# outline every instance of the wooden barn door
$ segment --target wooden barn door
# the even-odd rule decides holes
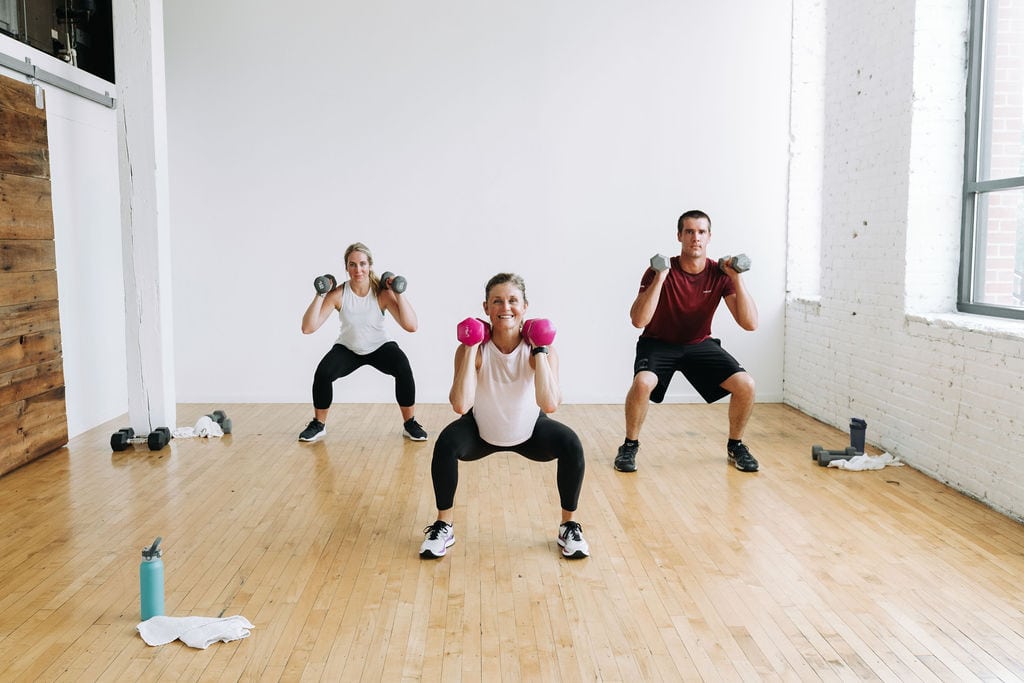
[[[0,475],[67,444],[67,428],[61,346],[46,121],[45,111],[36,107],[35,87],[0,75]]]

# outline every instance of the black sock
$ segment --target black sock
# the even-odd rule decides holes
[[[624,441],[624,445],[629,446],[638,446],[639,443],[638,440],[633,440],[626,438]]]
[[[741,439],[728,439],[727,448],[731,450],[734,446],[738,445],[743,442],[742,441]]]

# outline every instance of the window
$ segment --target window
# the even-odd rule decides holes
[[[971,32],[969,49],[962,244],[958,299],[958,311],[1024,320],[1024,0],[973,0],[971,8]]]
[[[114,79],[113,61],[112,0],[0,0],[0,32],[43,52],[69,63],[76,67],[113,83]]]

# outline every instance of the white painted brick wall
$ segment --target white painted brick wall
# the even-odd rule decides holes
[[[1013,517],[1024,520],[1024,324],[954,314],[959,246],[968,0],[930,0],[891,2],[845,0],[827,3],[824,36],[794,27],[794,43],[821,41],[810,45],[793,45],[793,108],[819,97],[825,103],[819,180],[805,155],[794,155],[797,172],[791,172],[790,207],[801,205],[801,195],[820,189],[820,197],[806,196],[809,206],[820,202],[821,224],[811,227],[802,213],[790,222],[789,231],[819,230],[817,236],[791,235],[787,269],[800,272],[814,251],[792,246],[820,244],[820,260],[809,268],[821,274],[815,283],[791,275],[786,317],[784,401],[845,431],[852,416],[867,420],[867,441],[941,481]],[[822,9],[816,0],[795,0],[794,15]],[[794,141],[800,140],[798,125],[816,114],[793,111]],[[824,54],[824,82],[799,76],[820,71]]]

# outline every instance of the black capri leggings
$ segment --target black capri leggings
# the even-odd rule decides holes
[[[546,462],[557,459],[557,483],[562,509],[569,511],[576,510],[584,476],[585,466],[583,447],[577,435],[571,428],[540,413],[530,438],[516,446],[496,446],[481,439],[475,418],[471,411],[444,428],[436,440],[431,465],[431,471],[437,510],[449,510],[453,505],[458,482],[458,461],[474,461],[499,451],[515,452],[533,461]]]
[[[335,344],[320,362],[314,374],[312,389],[313,404],[315,409],[326,409],[331,406],[333,399],[333,381],[348,375],[364,365],[369,365],[382,372],[395,378],[395,397],[400,407],[410,407],[415,405],[415,383],[410,364],[406,355],[394,341],[388,341],[370,354],[360,355],[340,344]]]

